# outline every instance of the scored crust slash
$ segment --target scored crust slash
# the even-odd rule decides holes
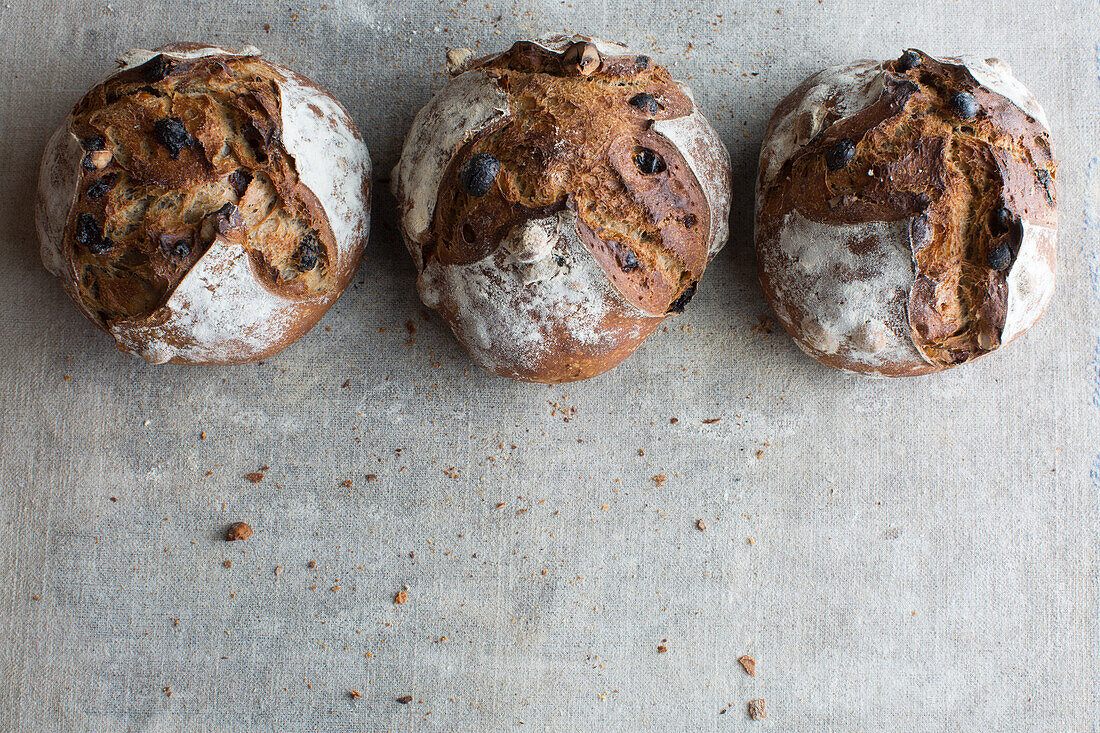
[[[496,374],[528,381],[559,382],[590,378],[615,366],[632,353],[668,314],[682,312],[694,295],[703,270],[727,240],[730,172],[727,151],[696,107],[689,91],[657,63],[622,46],[578,36],[540,41],[519,41],[504,53],[462,62],[456,77],[416,116],[391,182],[402,213],[402,234],[420,272],[418,288],[425,304],[438,310],[477,363]]]

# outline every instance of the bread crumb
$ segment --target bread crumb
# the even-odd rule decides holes
[[[226,568],[231,568],[232,566],[232,560],[228,559],[227,559],[223,562],[223,566]]]
[[[658,487],[663,486],[667,480],[667,475],[662,474],[656,475],[651,478]]]
[[[668,650],[667,646],[663,644],[661,644],[657,646],[657,653],[660,654],[666,653]]]
[[[408,595],[406,590],[402,589],[397,592],[392,602],[396,605],[405,604],[408,599]]]
[[[364,477],[367,482],[371,482],[377,480],[378,476],[375,474],[368,474]]]
[[[761,460],[764,455],[764,450],[760,449],[755,452],[755,457],[759,460],[760,458]]]
[[[351,479],[347,479],[340,483],[343,487],[347,487],[348,488],[352,487],[352,481]]]
[[[765,700],[761,698],[749,701],[748,706],[748,711],[749,717],[753,720],[759,720],[768,717],[765,708]]]
[[[353,700],[361,698],[361,694],[356,690],[353,689],[348,692],[348,697]]]
[[[396,702],[403,704],[407,704],[412,703],[413,697],[407,694],[400,697],[396,698]]]
[[[310,560],[307,565],[307,567],[311,569],[315,569],[317,564],[315,560]]]
[[[283,566],[281,565],[277,565],[274,569],[274,575],[277,576],[281,576],[281,575],[283,571]]]
[[[755,676],[755,659],[747,655],[743,655],[738,660],[738,661],[747,673],[752,676]]]
[[[698,530],[703,531],[707,530],[707,525],[703,518],[698,518],[696,525]]]
[[[163,687],[163,691],[166,696],[170,698],[172,695],[172,691],[170,686]]]
[[[675,417],[671,418],[670,419],[670,424],[675,424],[679,422],[679,419]]]
[[[253,533],[253,529],[247,523],[238,521],[230,525],[226,533],[226,541],[241,541],[249,539]]]
[[[258,483],[264,479],[265,473],[259,471],[249,473],[244,476],[247,480],[253,483]]]

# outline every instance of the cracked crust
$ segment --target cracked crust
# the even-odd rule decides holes
[[[761,282],[771,305],[790,334],[808,354],[830,366],[868,374],[899,376],[939,371],[991,352],[1032,326],[1049,300],[1054,287],[1057,169],[1042,108],[1001,62],[933,58],[913,49],[894,62],[861,61],[814,74],[780,104],[772,118],[761,153],[757,193],[756,241]]]
[[[496,374],[529,381],[558,382],[589,378],[612,368],[632,353],[669,313],[682,311],[709,261],[726,242],[730,170],[727,151],[695,107],[689,91],[660,66],[617,45],[579,36],[535,42],[519,41],[503,54],[463,61],[455,77],[417,116],[391,180],[401,209],[403,235],[421,274],[417,285],[424,303],[439,310],[477,363]]]
[[[153,51],[133,50],[120,61],[121,69],[86,94],[48,144],[40,175],[38,218],[43,260],[91,321],[114,337],[120,349],[156,363],[224,364],[254,361],[274,354],[307,332],[344,290],[358,266],[369,228],[370,160],[365,147],[346,111],[324,90],[287,69],[265,61],[254,48],[237,53],[199,44],[177,44]]]

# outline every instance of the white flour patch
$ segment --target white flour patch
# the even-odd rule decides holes
[[[765,247],[762,263],[769,276],[778,299],[790,309],[776,314],[804,335],[801,344],[812,355],[838,355],[873,368],[901,363],[926,364],[911,340],[907,314],[908,295],[914,279],[909,220],[842,225],[813,222],[794,211],[786,216],[773,246]],[[790,310],[800,313],[798,322],[792,321]]]
[[[1009,342],[1031,327],[1041,316],[1054,293],[1056,277],[1056,229],[1023,222],[1023,237],[1019,251],[1008,275],[1008,305],[1005,325],[1001,335],[1002,343]]]
[[[406,242],[419,270],[424,266],[421,248],[429,234],[442,177],[458,149],[474,135],[509,114],[508,96],[491,76],[480,70],[471,70],[456,77],[418,112],[408,133],[401,157],[392,173],[392,191],[403,209],[402,224]]]
[[[603,321],[612,309],[641,312],[623,300],[577,234],[575,213],[566,211],[519,227],[536,226],[551,234],[555,243],[541,259],[522,263],[505,247],[475,264],[442,266],[430,261],[417,283],[424,303],[453,315],[450,320],[456,337],[466,346],[478,364],[493,371],[516,364],[535,369],[541,357],[553,349],[560,329],[565,337],[584,345],[615,347],[623,337],[623,329],[605,329]]]

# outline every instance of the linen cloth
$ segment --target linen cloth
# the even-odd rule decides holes
[[[775,0],[751,2],[325,2],[4,0],[0,5],[0,634],[0,729],[7,731],[444,731],[533,730],[571,731],[1092,731],[1097,725],[1097,540],[1100,479],[1100,215],[1098,3],[1090,2]],[[516,37],[575,30],[629,43],[684,79],[730,149],[735,174],[731,241],[707,271],[693,304],[617,370],[590,382],[552,387],[512,383],[480,372],[418,300],[386,182],[414,113],[441,84],[446,49],[504,50]],[[311,334],[266,363],[225,369],[152,366],[120,353],[82,317],[38,262],[32,203],[42,146],[73,103],[128,49],[180,40],[253,45],[331,89],[359,124],[375,160],[373,237],[355,283]],[[1024,339],[980,361],[933,377],[885,381],[848,376],[816,365],[768,322],[752,254],[752,190],[760,141],[773,106],[812,71],[859,57],[894,58],[905,48],[1004,57],[1047,108],[1059,157],[1060,287],[1045,317]],[[225,526],[242,519],[256,530],[248,542],[225,543]],[[763,697],[769,717],[750,721],[746,704]],[[754,678],[736,662],[744,654],[756,659]]]

